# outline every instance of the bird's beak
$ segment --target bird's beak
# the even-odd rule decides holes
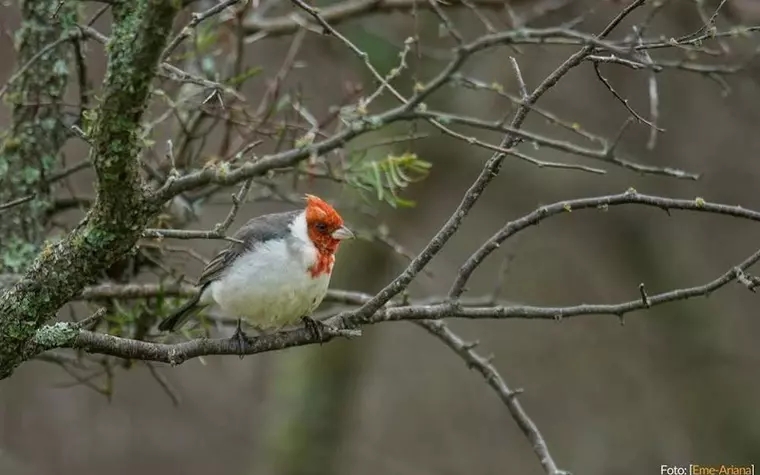
[[[353,239],[355,236],[353,232],[349,228],[342,226],[336,230],[332,234],[332,238],[339,240]]]

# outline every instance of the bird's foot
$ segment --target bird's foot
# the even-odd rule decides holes
[[[230,340],[234,342],[237,346],[239,358],[242,360],[245,354],[245,349],[249,341],[248,338],[249,338],[242,329],[242,320],[238,318],[237,322],[236,329]]]
[[[313,340],[318,341],[322,343],[324,335],[324,329],[329,327],[326,324],[320,321],[316,320],[309,316],[305,316],[301,319],[304,324],[306,330],[310,335]]]

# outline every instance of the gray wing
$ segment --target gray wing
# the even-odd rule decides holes
[[[220,277],[238,257],[246,251],[252,250],[259,243],[285,237],[289,231],[288,227],[301,211],[290,211],[265,215],[253,218],[240,228],[232,237],[240,242],[232,242],[212,259],[204,269],[198,281],[197,285],[203,288]]]

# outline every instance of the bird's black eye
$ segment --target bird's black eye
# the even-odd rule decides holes
[[[327,231],[327,225],[323,222],[318,222],[315,226],[318,231],[324,233],[328,232]]]

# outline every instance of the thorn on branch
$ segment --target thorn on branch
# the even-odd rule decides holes
[[[508,398],[513,399],[520,395],[524,393],[524,388],[516,388],[508,393]]]
[[[656,73],[653,69],[649,74],[649,87],[650,109],[650,115],[652,123],[656,125],[659,119],[659,91],[656,75]],[[657,133],[657,128],[650,128],[650,135],[647,145],[648,150],[652,150],[656,147]],[[646,50],[642,50],[641,55],[645,61],[650,67],[654,65],[654,62],[649,54]],[[643,36],[640,28],[634,25],[633,29],[638,39],[638,43],[641,47],[643,43]]]
[[[178,177],[179,173],[176,166],[176,161],[175,159],[173,143],[171,139],[168,139],[166,146],[166,158],[170,165],[170,171],[169,173],[170,177]]]
[[[651,308],[651,303],[648,295],[645,288],[645,284],[640,282],[639,287],[639,291],[641,295],[643,306],[644,304],[647,308]]]

